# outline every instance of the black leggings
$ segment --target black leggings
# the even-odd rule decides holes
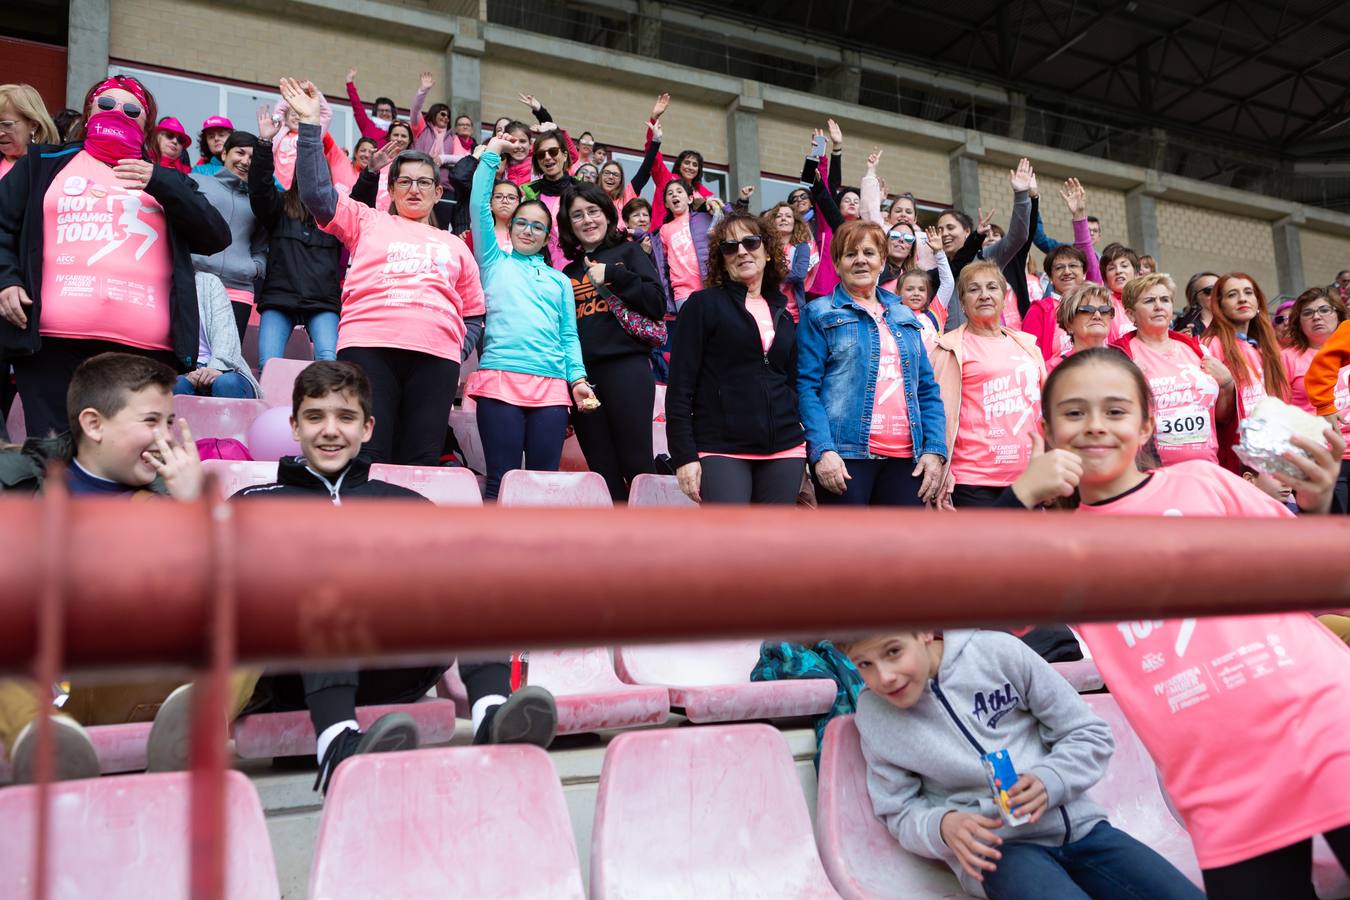
[[[373,461],[405,465],[437,465],[445,442],[449,415],[458,383],[460,362],[416,351],[390,348],[350,347],[338,351],[337,359],[361,366],[372,385],[375,422],[373,437],[364,447]]]
[[[999,486],[969,485],[956,484],[952,496],[952,503],[955,508],[987,508],[994,507],[1006,488]]]
[[[231,304],[237,330],[242,344],[254,307],[253,303],[245,303],[237,302],[232,300]]]
[[[885,458],[881,459],[851,459],[844,461],[849,477],[844,495],[835,494],[816,481],[815,495],[819,506],[884,506],[917,507],[923,506],[918,494],[923,476],[914,477],[915,462],[913,458]]]
[[[177,372],[173,355],[170,351],[145,350],[109,341],[44,337],[38,354],[10,357],[16,376],[18,393],[23,405],[27,434],[34,437],[65,433],[69,430],[66,406],[67,391],[74,372],[86,360],[104,352],[121,352],[150,358],[164,363]]]
[[[1268,900],[1273,897],[1282,900],[1317,900],[1311,880],[1312,858],[1312,840],[1306,839],[1292,845],[1228,866],[1202,870],[1206,896],[1212,900]],[[1350,874],[1350,825],[1323,834],[1344,871]]]
[[[1334,497],[1333,512],[1339,512],[1343,514],[1350,514],[1350,460],[1342,460],[1338,477],[1334,489]]]
[[[587,361],[585,368],[602,407],[592,412],[577,412],[572,417],[572,424],[589,469],[603,475],[615,503],[627,500],[629,484],[636,475],[653,472],[652,424],[655,392],[655,383],[649,355],[628,355],[607,360]]]
[[[700,492],[703,503],[722,504],[795,504],[802,484],[805,460],[801,458],[766,460],[745,460],[722,456],[710,456],[702,459]]]

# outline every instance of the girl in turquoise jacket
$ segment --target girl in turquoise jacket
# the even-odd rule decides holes
[[[536,199],[518,205],[510,220],[511,252],[505,252],[497,245],[490,199],[503,152],[513,148],[514,137],[494,137],[482,154],[471,185],[471,224],[486,302],[485,330],[478,368],[470,377],[464,394],[476,400],[477,419],[487,470],[485,497],[495,500],[503,474],[520,466],[523,453],[527,470],[557,471],[572,403],[583,412],[598,402],[588,383],[577,334],[572,289],[568,278],[549,265],[544,252],[554,223],[547,207]]]

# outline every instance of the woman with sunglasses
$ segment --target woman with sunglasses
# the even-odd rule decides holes
[[[607,194],[597,185],[580,185],[563,198],[560,245],[570,262],[563,272],[570,279],[583,362],[601,406],[597,411],[573,415],[573,425],[589,468],[603,476],[616,503],[626,500],[633,477],[653,470],[652,425],[655,385],[650,356],[653,344],[659,337],[654,326],[662,321],[666,307],[656,270],[640,242],[630,241],[619,228],[617,213]],[[650,329],[647,339],[634,334],[633,327]]]
[[[1200,458],[1218,464],[1218,424],[1232,417],[1235,400],[1234,378],[1227,368],[1190,336],[1171,331],[1175,285],[1167,274],[1157,274],[1133,278],[1123,286],[1122,301],[1135,329],[1112,342],[1135,362],[1149,383],[1154,409],[1154,440],[1163,466]]]
[[[478,266],[462,240],[432,225],[432,211],[441,194],[435,161],[418,151],[403,151],[389,167],[391,210],[376,210],[334,190],[322,148],[320,100],[314,84],[287,78],[280,81],[280,92],[300,122],[296,173],[301,199],[321,229],[343,241],[351,260],[344,282],[336,358],[361,366],[372,383],[375,428],[364,449],[374,461],[408,465],[437,465],[445,440],[448,418],[458,382],[460,365],[481,336],[484,304]]]
[[[833,262],[842,280],[832,296],[811,301],[800,322],[797,383],[800,417],[804,424],[821,505],[921,506],[939,499],[947,450],[942,399],[924,347],[919,319],[897,296],[876,286],[883,265],[885,233],[875,222],[850,222],[837,232],[832,243]]]
[[[199,352],[198,306],[191,254],[215,254],[230,244],[229,226],[184,173],[151,163],[146,133],[155,117],[154,96],[135,78],[117,75],[93,85],[86,94],[84,128],[65,146],[37,145],[0,184],[0,353],[13,364],[30,435],[67,432],[66,391],[74,371],[85,360],[102,352],[117,351],[153,357],[185,373],[193,368]]]
[[[158,122],[151,134],[152,161],[160,165],[176,169],[188,175],[191,171],[188,151],[192,142],[179,120],[173,117],[165,117]]]
[[[451,128],[451,112],[449,106],[443,103],[435,103],[423,113],[423,105],[429,92],[436,83],[431,71],[424,71],[420,77],[420,83],[409,112],[413,136],[412,147],[430,156],[439,162],[439,176],[443,190],[452,187],[449,178],[450,167],[474,151],[475,144],[472,133],[472,120],[468,119],[468,135]]]
[[[1087,283],[1074,286],[1059,300],[1056,310],[1057,317],[1056,332],[1060,340],[1060,350],[1047,361],[1047,373],[1052,371],[1073,353],[1096,347],[1105,346],[1109,341],[1110,323],[1115,315],[1115,309],[1111,302],[1110,291],[1098,284]]]
[[[696,503],[795,503],[803,478],[807,454],[795,390],[797,365],[796,329],[779,288],[785,265],[779,244],[760,219],[742,210],[733,210],[710,230],[707,287],[690,295],[676,323],[666,401],[667,439],[681,490]]]
[[[0,85],[0,179],[4,178],[19,159],[26,154],[30,144],[60,144],[61,140],[57,127],[47,112],[41,97],[33,87],[25,84]]]
[[[1185,290],[1187,306],[1174,323],[1173,330],[1191,335],[1198,338],[1204,333],[1212,319],[1211,302],[1214,287],[1218,280],[1218,275],[1211,272],[1200,272],[1191,276],[1187,283]]]
[[[1272,315],[1272,323],[1275,329],[1277,337],[1282,347],[1289,347],[1290,312],[1294,303],[1294,299],[1286,299],[1279,303]]]
[[[581,181],[568,173],[571,166],[571,141],[561,132],[555,128],[541,133],[534,143],[533,158],[540,177],[523,187],[523,192],[527,200],[539,200],[545,207],[552,218],[556,219],[563,192]],[[556,268],[561,269],[566,261],[558,245],[558,235],[556,229],[550,229],[545,259]]]
[[[1338,294],[1322,288],[1312,288],[1299,295],[1290,311],[1289,346],[1282,351],[1282,357],[1290,383],[1291,403],[1314,414],[1318,412],[1305,380],[1313,361],[1327,346],[1330,339],[1350,316],[1346,306]],[[1340,421],[1340,428],[1350,446],[1350,360],[1346,364],[1335,366],[1334,384],[1329,384],[1330,391],[1324,390],[1337,409],[1347,411],[1347,415]],[[1336,510],[1350,514],[1350,449],[1346,449],[1335,488]],[[1329,353],[1325,362],[1333,358]]]
[[[504,473],[520,467],[523,453],[528,470],[557,471],[573,402],[584,412],[596,399],[588,383],[577,334],[577,314],[570,279],[547,263],[545,254],[554,219],[541,199],[527,199],[513,210],[510,226],[511,252],[503,252],[494,239],[491,197],[501,158],[513,137],[494,137],[480,156],[471,194],[473,232],[487,309],[486,328],[478,366],[465,385],[465,397],[474,397],[487,471],[484,498],[495,499]]]

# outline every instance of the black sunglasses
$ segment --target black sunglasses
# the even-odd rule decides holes
[[[117,109],[119,105],[118,101],[114,98],[109,96],[100,96],[95,102],[97,107],[103,111],[111,111]],[[129,101],[121,104],[121,108],[124,114],[130,118],[134,119],[139,117],[143,111],[142,107],[134,102]]]
[[[733,256],[737,253],[739,248],[743,247],[748,252],[752,253],[760,248],[763,244],[763,239],[756,235],[747,235],[739,240],[724,240],[720,242],[720,248],[723,255],[728,257]]]
[[[793,204],[805,201],[809,199],[809,194],[802,192],[791,194],[788,198],[788,202]]]
[[[1075,314],[1090,315],[1094,312],[1108,318],[1114,317],[1115,313],[1114,307],[1110,304],[1100,306],[1081,306],[1076,309]]]

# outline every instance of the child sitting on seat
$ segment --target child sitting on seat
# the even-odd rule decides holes
[[[336,507],[351,499],[384,498],[424,499],[411,490],[369,477],[371,461],[360,452],[375,428],[371,385],[362,369],[350,362],[320,361],[307,366],[297,377],[293,388],[291,427],[303,455],[279,460],[277,483],[242,489],[235,497],[303,496],[330,500]],[[356,706],[417,702],[437,685],[449,664],[402,669],[313,672],[271,675],[263,679],[247,713],[308,709],[314,728],[319,773],[314,787],[325,792],[336,766],[351,756],[363,753],[415,749],[420,741],[415,721],[405,713],[390,713],[375,721],[364,733],[356,720]],[[461,663],[460,670],[472,709],[475,743],[531,743],[546,748],[556,734],[556,706],[550,692],[536,685],[511,693],[509,664],[504,662]]]
[[[1092,712],[1067,682],[1019,639],[996,631],[952,630],[940,637],[931,632],[900,632],[835,643],[856,665],[868,688],[859,696],[857,719],[874,811],[907,851],[949,864],[968,894],[993,898],[1202,898],[1203,893],[1155,851],[1109,824],[1105,810],[1085,794],[1104,774],[1114,746],[1109,726]],[[1000,784],[1015,817],[1026,817],[1025,824],[1006,825],[986,775],[985,755],[1005,751],[1017,773],[1015,784]]]
[[[179,420],[179,437],[174,438],[172,392],[177,376],[167,365],[144,357],[123,353],[104,353],[85,360],[73,374],[67,393],[68,435],[30,439],[22,449],[0,451],[0,492],[40,493],[49,461],[66,463],[65,486],[75,496],[129,497],[148,493],[190,502],[200,496],[204,476],[188,423]],[[46,704],[58,705],[62,713],[53,716],[56,780],[98,777],[100,768],[93,744],[84,726],[153,721],[146,751],[149,771],[168,771],[186,768],[190,717],[190,687],[178,681],[74,683],[57,697],[53,688],[18,679],[0,681],[0,738],[9,754],[16,783],[27,783],[35,778],[37,719]],[[258,674],[240,671],[231,678],[232,718],[252,693]],[[161,536],[147,535],[148,553]]]

